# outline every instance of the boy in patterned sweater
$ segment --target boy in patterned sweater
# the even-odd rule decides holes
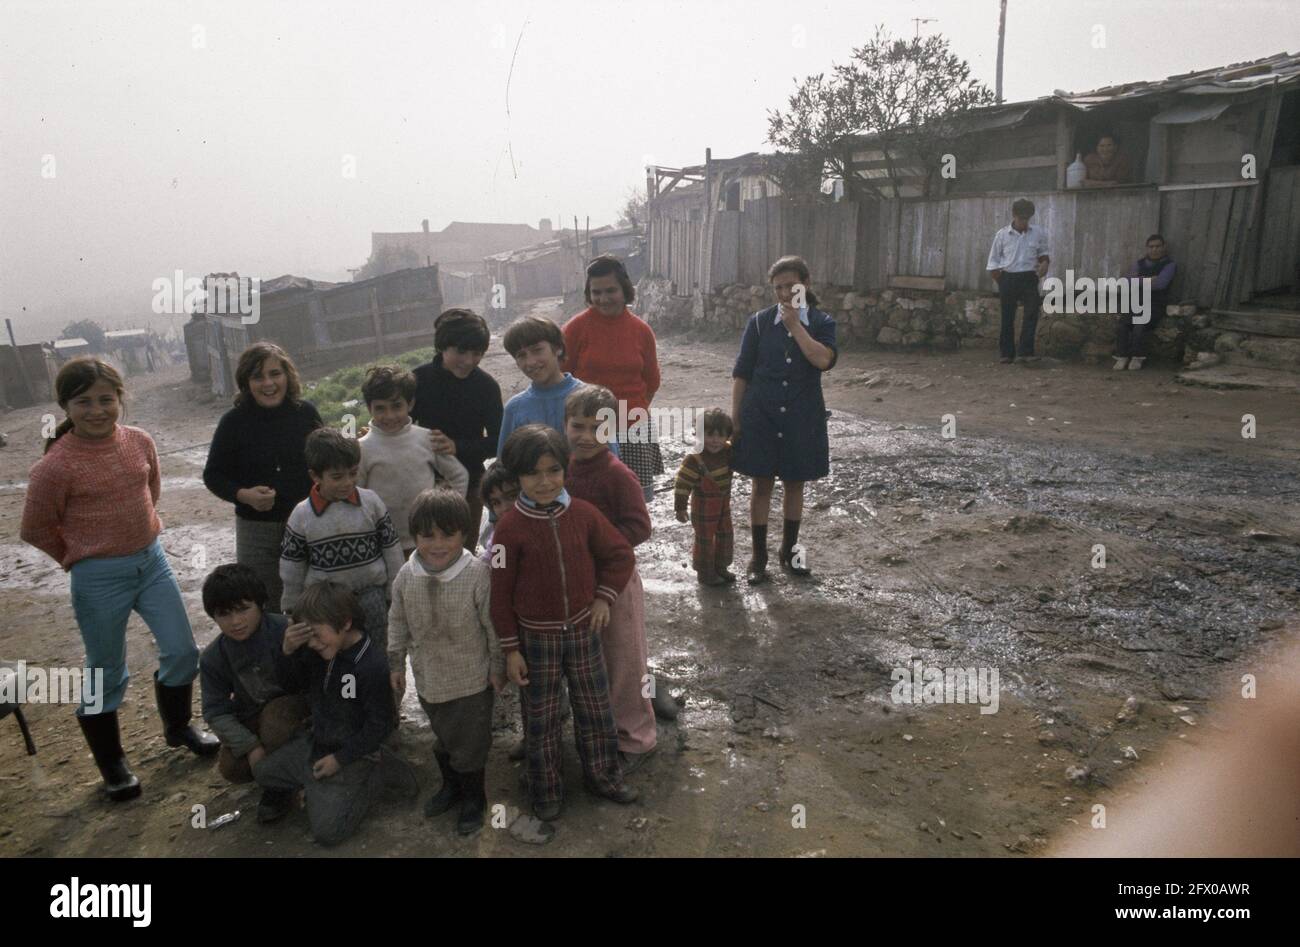
[[[281,549],[280,571],[283,584],[282,610],[289,615],[306,587],[325,580],[343,584],[354,594],[365,616],[367,632],[382,655],[387,652],[387,619],[390,586],[403,565],[399,538],[384,503],[374,491],[356,487],[361,457],[359,443],[330,428],[319,428],[306,437],[305,456],[313,486],[307,499],[296,505],[287,522]]]
[[[734,538],[730,508],[731,480],[731,446],[729,442],[733,429],[731,418],[718,408],[705,411],[703,422],[703,452],[686,455],[676,477],[675,508],[677,521],[688,522],[688,503],[695,536],[692,553],[693,565],[701,585],[714,586],[735,582],[735,575],[727,568],[733,560]]]

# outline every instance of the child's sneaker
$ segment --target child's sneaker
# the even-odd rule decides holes
[[[1145,357],[1134,357],[1129,360],[1128,370],[1139,370],[1142,368]]]
[[[1119,371],[1124,370],[1129,366],[1130,359],[1127,357],[1123,357],[1115,356],[1114,361],[1113,370]]]

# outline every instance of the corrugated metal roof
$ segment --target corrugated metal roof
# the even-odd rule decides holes
[[[1200,70],[1156,80],[1131,82],[1077,93],[1055,90],[1054,98],[1083,109],[1122,100],[1170,92],[1185,92],[1193,94],[1234,94],[1275,83],[1279,84],[1300,81],[1300,55],[1283,52],[1265,58],[1245,63],[1237,63]]]
[[[1205,121],[1212,121],[1230,107],[1232,103],[1227,101],[1198,102],[1194,101],[1175,105],[1162,111],[1150,120],[1155,124],[1187,124]]]
[[[1300,83],[1300,55],[1284,52],[1247,63],[1238,63],[1185,73],[1158,80],[1130,82],[1077,93],[1055,90],[1053,94],[1035,99],[978,108],[963,114],[958,120],[972,132],[1016,125],[1038,107],[1064,105],[1082,111],[1122,102],[1138,100],[1156,95],[1182,94],[1224,96],[1239,95],[1267,85]],[[879,138],[876,134],[849,136],[849,142],[859,147]],[[1186,121],[1206,119],[1182,119]]]
[[[89,343],[86,339],[78,337],[78,338],[54,340],[53,347],[58,350],[85,346],[89,346]]]

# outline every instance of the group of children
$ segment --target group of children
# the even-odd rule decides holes
[[[624,780],[656,747],[656,714],[675,716],[676,705],[648,674],[643,595],[634,550],[652,531],[643,491],[600,422],[618,408],[612,392],[562,373],[563,335],[548,319],[525,318],[505,332],[505,347],[532,384],[505,405],[496,461],[474,481],[452,451],[438,450],[438,435],[412,422],[418,379],[397,365],[371,367],[362,388],[372,425],[359,440],[323,426],[307,434],[304,451],[311,493],[289,513],[280,549],[281,615],[268,608],[267,584],[246,564],[219,565],[203,583],[203,606],[222,632],[198,657],[175,578],[157,547],[159,475],[156,451],[146,432],[116,424],[125,390],[112,367],[93,359],[74,360],[60,372],[59,397],[75,436],[57,441],[33,471],[22,535],[73,570],[73,596],[91,667],[112,664],[111,711],[125,692],[125,623],[134,607],[160,642],[161,682],[184,691],[184,713],[173,696],[164,714],[169,742],[218,755],[219,770],[231,781],[255,780],[263,789],[258,821],[280,819],[302,790],[314,837],[328,845],[352,835],[383,786],[410,662],[416,693],[433,729],[442,785],[424,806],[430,818],[455,809],[460,834],[481,830],[486,809],[485,776],[495,696],[509,680],[519,687],[525,739],[511,757],[526,757],[526,780],[535,816],[549,822],[562,813],[561,704],[566,683],[585,786],[594,794],[625,804],[639,796]],[[717,410],[705,414],[702,453],[688,455],[676,479],[676,517],[695,524],[694,565],[703,584],[731,582],[729,417]],[[113,716],[113,738],[89,739],[111,796],[128,799],[131,782]],[[94,615],[109,600],[110,588],[89,572],[126,554],[121,566],[135,568],[112,615]],[[188,687],[201,671],[203,715],[216,737],[189,728]],[[95,540],[110,515],[133,521],[106,545]],[[480,503],[491,510],[481,555],[477,554]],[[137,557],[160,559],[146,581]],[[107,642],[92,649],[92,632]]]

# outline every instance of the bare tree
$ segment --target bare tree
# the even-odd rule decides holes
[[[626,192],[624,204],[620,210],[617,226],[621,228],[626,227],[644,228],[647,219],[646,215],[647,201],[643,190],[635,187],[630,187]]]
[[[961,136],[960,116],[970,109],[993,104],[995,95],[983,84],[971,78],[969,64],[951,52],[947,39],[937,35],[907,40],[892,38],[881,25],[870,42],[854,50],[848,65],[833,65],[829,79],[824,72],[805,79],[789,99],[787,111],[769,111],[768,141],[784,151],[794,152],[820,163],[824,172],[842,177],[846,188],[853,196],[885,197],[880,185],[852,171],[849,136],[878,135],[878,148],[883,152],[889,181],[897,181],[900,166],[918,165],[924,178],[923,192],[930,195],[943,155],[955,148]]]

